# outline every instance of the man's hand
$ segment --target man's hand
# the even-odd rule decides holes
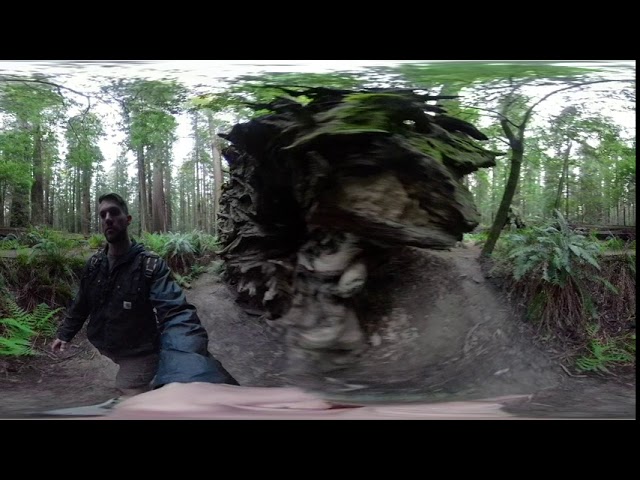
[[[54,353],[62,352],[66,351],[68,343],[68,342],[64,341],[60,339],[56,338],[53,343],[52,342],[51,348]]]

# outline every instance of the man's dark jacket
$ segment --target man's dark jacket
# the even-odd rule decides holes
[[[166,262],[161,258],[147,252],[143,245],[132,241],[132,246],[125,255],[118,257],[110,272],[107,254],[108,246],[89,260],[84,268],[79,291],[69,308],[57,334],[58,338],[68,342],[79,332],[88,316],[87,338],[99,351],[122,357],[142,355],[156,352],[160,354],[158,371],[153,381],[154,388],[173,382],[201,382],[238,384],[212,355],[207,350],[208,336],[197,315],[195,307],[186,301],[183,291],[173,280]],[[154,266],[149,279],[145,275],[145,267]],[[144,261],[151,256],[149,263]]]

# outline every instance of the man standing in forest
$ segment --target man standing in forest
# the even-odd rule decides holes
[[[119,365],[115,384],[124,398],[170,383],[210,382],[237,385],[235,380],[207,350],[208,337],[193,305],[187,302],[183,291],[172,279],[166,262],[129,237],[128,228],[132,218],[122,197],[113,192],[99,197],[99,213],[101,224],[107,243],[105,249],[95,254],[85,265],[79,291],[65,315],[52,346],[54,352],[65,351],[68,343],[79,332],[88,316],[87,338],[103,354]]]

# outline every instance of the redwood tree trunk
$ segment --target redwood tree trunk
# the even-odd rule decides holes
[[[86,236],[88,236],[90,232],[91,218],[91,203],[90,199],[91,177],[91,173],[89,169],[84,169],[82,173],[81,214],[81,233]]]
[[[138,177],[139,185],[139,206],[140,228],[140,233],[148,231],[147,217],[146,213],[148,209],[147,202],[146,180],[145,169],[145,164],[144,149],[141,145],[137,150]]]
[[[43,152],[41,128],[38,124],[35,129],[34,136],[33,173],[34,182],[31,189],[31,225],[40,225],[44,223],[43,210],[44,205],[43,174]]]
[[[155,233],[161,233],[166,231],[165,214],[165,197],[163,187],[164,185],[162,167],[162,163],[156,160],[153,166],[153,199],[152,212],[153,226],[152,231]]]
[[[223,184],[222,165],[222,158],[216,137],[213,122],[212,112],[208,111],[207,114],[209,130],[211,140],[211,144],[213,167],[214,184],[213,193],[213,211],[212,215],[214,224],[213,225],[213,231],[214,235],[218,236],[218,219],[222,182]]]

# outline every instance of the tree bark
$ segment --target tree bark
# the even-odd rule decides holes
[[[33,174],[34,182],[31,188],[31,225],[41,225],[44,221],[43,211],[44,207],[43,176],[43,156],[42,133],[41,125],[37,125],[34,130],[34,143],[33,166]]]
[[[163,188],[164,183],[163,179],[162,164],[156,159],[153,165],[153,196],[152,213],[153,226],[152,231],[155,233],[159,233],[166,232],[166,225],[165,221],[166,217],[165,210],[165,198]]]
[[[572,144],[570,141],[563,155],[563,166],[561,172],[560,178],[558,183],[558,187],[554,204],[554,209],[560,209],[560,206],[562,198],[562,192],[564,187],[564,183],[568,172],[568,166],[570,154],[572,148]]]
[[[12,197],[10,213],[10,227],[21,228],[28,227],[29,223],[28,207],[29,201],[29,188],[21,185],[16,185],[13,190],[11,198]]]
[[[165,204],[164,215],[165,213],[165,231],[172,231],[173,227],[173,220],[172,199],[171,176],[171,167],[163,167],[164,198]]]
[[[218,216],[220,209],[220,203],[221,189],[223,181],[222,166],[222,158],[218,144],[213,123],[213,117],[211,112],[207,110],[207,114],[211,144],[214,182],[213,191],[213,210],[212,214],[213,220],[213,234],[217,236],[218,234]]]
[[[5,203],[6,185],[2,182],[0,185],[0,227],[4,227],[5,225]]]
[[[82,173],[82,194],[81,200],[82,204],[81,209],[81,233],[86,236],[88,236],[90,232],[91,218],[91,203],[90,199],[91,181],[91,173],[89,169],[85,168]]]
[[[53,201],[51,197],[52,192],[51,179],[51,170],[49,169],[44,178],[44,220],[47,226],[53,227]]]
[[[569,168],[568,161],[566,165],[565,182],[565,218],[568,222],[570,220],[569,203]]]
[[[145,170],[145,159],[143,146],[139,146],[137,150],[138,182],[139,180],[139,206],[140,228],[140,233],[148,231],[147,213],[148,209],[147,202],[146,179]]]
[[[521,167],[524,155],[524,144],[523,140],[525,124],[524,122],[518,129],[517,136],[512,131],[507,120],[503,118],[501,125],[508,139],[511,148],[510,169],[505,190],[494,221],[487,240],[482,250],[482,255],[487,256],[491,255],[506,221],[508,215],[508,211],[513,199],[519,179]]]
[[[74,233],[78,233],[81,232],[82,224],[82,201],[81,199],[82,181],[80,169],[77,167],[75,168],[74,185],[74,192],[75,190],[74,199]]]

